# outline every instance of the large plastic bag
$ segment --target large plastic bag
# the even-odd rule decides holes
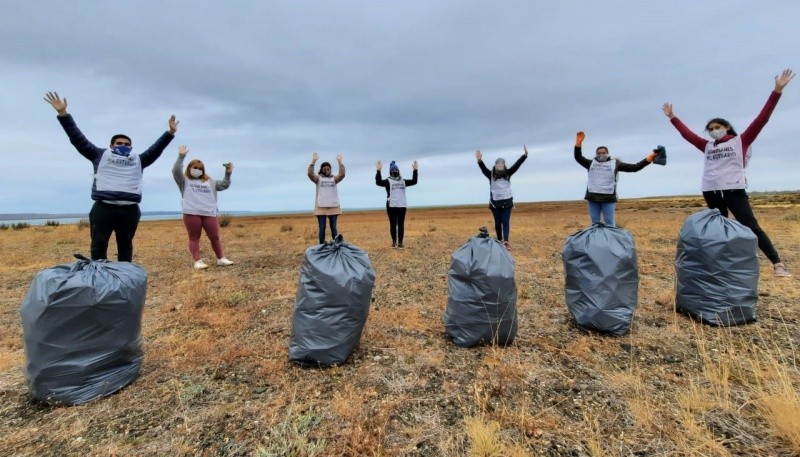
[[[38,399],[55,403],[78,404],[111,394],[129,384],[138,376],[143,355],[140,331],[147,284],[147,274],[140,266],[126,262],[91,261],[81,257],[75,263],[56,266],[37,273],[21,307],[21,313],[27,362],[26,375],[30,394]]]
[[[582,328],[617,335],[624,335],[629,331],[638,299],[638,287],[639,277],[635,243],[632,235],[625,229],[598,224],[592,227],[576,233],[567,239],[562,250],[562,258],[565,270],[565,298],[567,306],[577,325]]]
[[[759,264],[757,254],[757,238],[750,229],[738,222],[723,216],[715,209],[707,209],[698,212],[687,218],[680,231],[675,263],[676,273],[676,310],[713,325],[729,326],[756,321],[755,312],[758,296]]]
[[[516,306],[517,296],[514,261],[502,243],[489,237],[486,229],[482,227],[480,235],[471,238],[458,250],[453,254],[448,274],[448,298],[447,305],[442,317],[446,331],[456,345],[466,347],[488,344],[507,345],[512,343],[516,335],[518,326],[518,318]]]
[[[320,366],[328,366],[344,363],[360,341],[362,331],[367,319],[375,278],[375,274],[366,252],[344,241],[339,236],[336,242],[313,246],[306,250],[299,279],[289,347],[289,359],[302,364]]]

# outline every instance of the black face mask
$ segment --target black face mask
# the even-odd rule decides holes
[[[400,176],[400,175],[399,171],[392,171],[391,173],[390,171],[390,176],[395,178]]]

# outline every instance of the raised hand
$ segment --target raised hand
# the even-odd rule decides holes
[[[482,159],[482,154],[480,150],[477,150],[475,154],[476,159],[479,161],[483,160]]]
[[[65,98],[62,100],[56,92],[47,92],[44,100],[47,102],[57,111],[58,115],[63,116],[67,114],[67,99]]]
[[[336,159],[339,164],[342,164],[343,160],[343,155],[341,154],[337,154]]]
[[[376,170],[381,170],[383,165],[381,161],[377,161],[375,165],[376,166]]]
[[[319,158],[318,154],[315,152],[313,152],[312,154],[311,161],[312,166]]]
[[[585,138],[585,132],[581,131],[578,131],[576,135],[576,139],[575,146],[577,147],[581,147],[583,142]]]
[[[783,88],[792,80],[795,75],[791,69],[785,69],[781,75],[775,77],[775,87],[774,91],[778,93],[782,92]]]
[[[647,161],[651,163],[656,159],[659,153],[656,151],[651,152],[646,158]]]
[[[175,116],[173,113],[169,119],[168,123],[169,127],[169,133],[171,134],[175,134],[177,130],[179,122],[180,121],[177,121]]]
[[[668,103],[664,103],[663,107],[662,105],[662,110],[666,116],[670,119],[674,118],[675,117],[672,104]]]
[[[413,161],[412,165],[412,169],[416,171],[418,170],[418,164],[416,160],[414,161]]]
[[[523,144],[524,154],[526,156],[528,155],[528,151],[525,144],[524,146]]]
[[[178,152],[181,157],[185,157],[189,151],[189,150],[185,145],[181,145],[178,149]]]
[[[234,168],[232,163],[231,162],[227,162],[229,163],[224,164],[225,169],[227,174],[228,174],[232,173],[233,169]]]

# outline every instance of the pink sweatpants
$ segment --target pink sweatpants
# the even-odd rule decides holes
[[[213,216],[206,216],[183,214],[183,219],[189,238],[188,244],[190,253],[195,261],[200,260],[200,244],[201,228],[205,231],[211,243],[212,248],[218,259],[224,257],[220,234],[220,230],[217,217]]]

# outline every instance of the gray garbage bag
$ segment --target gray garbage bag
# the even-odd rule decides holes
[[[635,243],[632,235],[625,229],[598,224],[574,234],[567,239],[562,250],[562,258],[565,270],[565,298],[567,306],[577,325],[584,329],[617,335],[624,335],[629,331],[638,299],[638,289],[639,275]]]
[[[759,264],[757,254],[757,238],[750,229],[738,222],[723,216],[715,209],[706,209],[693,214],[687,218],[680,231],[675,262],[676,274],[676,310],[689,315],[711,325],[728,326],[744,324],[756,320],[755,311],[758,296]]]
[[[289,347],[289,359],[302,364],[318,366],[328,366],[344,363],[360,341],[362,331],[367,320],[375,278],[375,274],[366,252],[344,241],[340,237],[336,242],[313,246],[306,250],[299,279]]]
[[[140,329],[147,284],[147,274],[140,266],[126,262],[91,261],[82,257],[79,261],[46,269],[37,273],[21,307],[25,350],[27,359],[26,374],[29,390],[35,398],[53,403],[78,404],[111,394],[132,382],[138,375],[143,357]]]
[[[516,306],[517,296],[514,260],[502,243],[489,237],[488,232],[484,226],[481,234],[470,238],[460,249],[453,253],[448,275],[448,298],[447,305],[442,317],[446,331],[456,345],[463,347],[470,347],[488,344],[507,345],[512,343],[516,335],[518,326],[518,318]]]

